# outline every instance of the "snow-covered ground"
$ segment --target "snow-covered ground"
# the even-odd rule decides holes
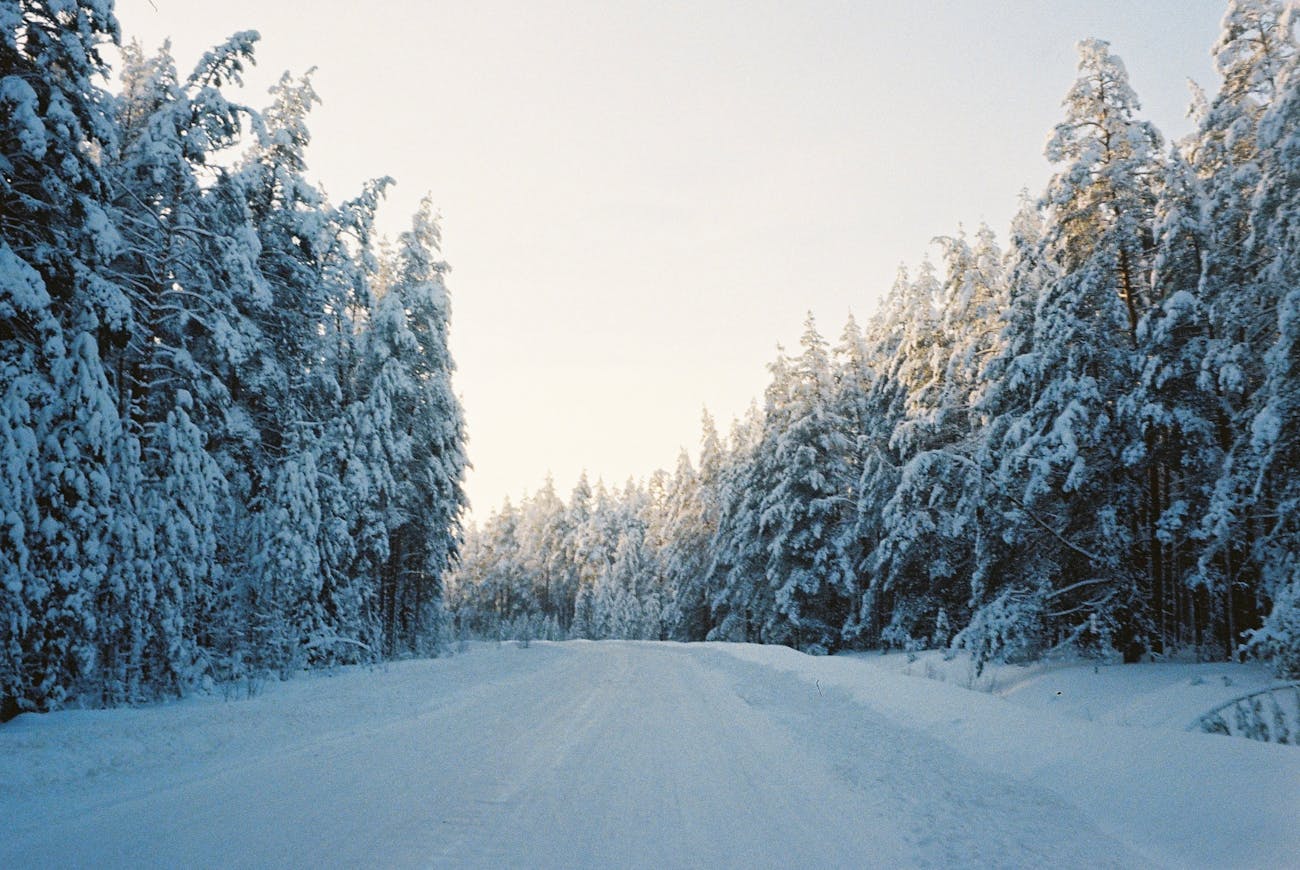
[[[0,867],[131,866],[739,867],[1006,866],[1297,866],[1300,845],[1300,749],[1184,732],[1183,710],[1169,711],[1196,692],[1241,694],[1244,672],[1215,677],[1214,666],[1159,666],[1191,669],[1172,680],[1148,669],[1041,670],[999,696],[905,674],[908,663],[867,656],[808,657],[781,647],[572,642],[528,647],[478,645],[455,657],[313,676],[270,686],[251,700],[200,698],[149,708],[23,716],[0,727]]]
[[[1024,665],[989,664],[977,677],[967,655],[928,651],[917,653],[847,653],[867,666],[890,673],[923,677],[994,694],[1019,705],[1097,722],[1187,730],[1202,714],[1229,700],[1280,684],[1262,664],[1167,662],[1126,665],[1117,663],[1103,664],[1080,661],[1047,661]]]

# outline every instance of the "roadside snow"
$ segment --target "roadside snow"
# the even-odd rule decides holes
[[[1208,705],[1245,692],[1266,675],[1236,666],[1153,665],[1103,668],[1093,675],[1091,666],[1041,670],[1034,676],[1002,686],[1005,698],[934,679],[914,679],[866,656],[810,657],[786,648],[718,644],[714,647],[742,660],[790,673],[816,686],[843,690],[873,713],[885,716],[901,727],[913,727],[991,771],[1042,787],[1078,807],[1106,833],[1161,863],[1182,867],[1296,867],[1300,856],[1300,749],[1181,730]],[[1165,727],[1124,727],[1116,722]]]
[[[1027,665],[989,664],[977,678],[966,654],[949,657],[942,651],[927,651],[910,654],[900,652],[842,654],[887,673],[921,677],[994,694],[1021,706],[1049,711],[1081,719],[1112,724],[1187,730],[1197,718],[1224,702],[1277,685],[1279,681],[1261,664],[1167,662],[1135,664],[1099,664],[1083,661],[1040,662]]]

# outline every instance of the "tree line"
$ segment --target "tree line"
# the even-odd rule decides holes
[[[389,179],[374,181],[346,203],[334,204],[305,176],[309,110],[317,100],[309,78],[282,77],[261,112],[239,105],[227,93],[254,59],[255,32],[237,33],[182,74],[167,49],[148,56],[135,44],[121,47],[120,87],[112,91],[106,52],[122,42],[110,0],[22,0],[0,4],[0,719],[68,704],[111,704],[174,696],[210,681],[255,680],[294,669],[431,652],[446,632],[441,579],[455,557],[463,506],[464,434],[447,345],[449,306],[436,224],[427,201],[394,245],[376,240],[373,221]]]
[[[1300,676],[1300,78],[1294,5],[1275,0],[1231,0],[1213,54],[1223,84],[1214,95],[1195,93],[1195,132],[1169,145],[1140,112],[1122,62],[1102,40],[1081,42],[1078,74],[1045,151],[1057,170],[1041,197],[1025,201],[1002,245],[988,228],[937,239],[941,260],[902,274],[864,329],[851,320],[832,346],[809,317],[797,354],[779,353],[762,403],[735,424],[725,445],[707,418],[699,460],[612,491],[581,480],[566,503],[548,485],[516,507],[508,503],[468,536],[451,595],[466,630],[563,636],[746,640],[817,650],[875,647],[969,649],[977,662],[1026,660],[1063,650],[1135,660],[1147,655],[1263,656],[1282,673]]]

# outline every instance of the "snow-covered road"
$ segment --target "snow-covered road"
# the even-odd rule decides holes
[[[1068,808],[1042,793],[972,768],[936,742],[880,724],[845,698],[711,650],[642,644],[573,644],[481,653],[499,666],[482,683],[456,679],[457,660],[425,672],[430,706],[336,730],[319,720],[299,730],[273,734],[283,745],[257,747],[233,759],[222,752],[172,773],[104,775],[88,791],[56,787],[39,815],[28,813],[0,846],[0,865],[241,866],[839,866],[950,864],[1089,866],[1136,863]],[[339,703],[383,702],[348,686]],[[326,694],[337,686],[316,680]]]
[[[1152,863],[1100,832],[1084,813],[1053,793],[977,765],[933,737],[891,723],[841,691],[703,646],[577,642],[526,648],[480,646],[465,656],[291,682],[250,701],[227,704],[211,698],[137,711],[71,712],[44,718],[22,717],[0,730],[0,751],[29,754],[0,759],[0,867],[77,866],[789,867],[970,866],[1135,867]],[[44,756],[72,764],[66,772],[36,770]]]

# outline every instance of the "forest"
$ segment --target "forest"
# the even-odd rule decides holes
[[[394,243],[378,238],[374,222],[391,179],[380,178],[335,203],[307,175],[312,76],[283,76],[260,110],[231,96],[255,56],[256,32],[236,33],[183,71],[166,45],[154,55],[123,41],[111,0],[21,0],[0,4],[0,722],[27,711],[147,702],[217,688],[253,692],[262,681],[302,670],[438,654],[454,637],[707,639],[783,644],[813,653],[875,648],[963,650],[981,665],[1071,654],[1118,660],[1261,658],[1285,676],[1300,677],[1300,69],[1294,5],[1277,0],[1231,0],[1213,55],[1222,82],[1193,99],[1194,132],[1170,143],[1144,118],[1120,58],[1100,39],[1080,42],[1078,73],[1045,151],[1056,173],[1040,197],[1026,196],[1005,237],[986,227],[937,238],[938,260],[902,272],[874,314],[827,339],[809,314],[798,349],[778,352],[764,396],[722,436],[706,412],[699,453],[622,488],[581,478],[565,499],[552,484],[464,529],[467,438],[448,342],[450,307],[438,223],[427,200]]]
[[[300,669],[435,653],[449,628],[440,584],[457,551],[465,466],[464,427],[447,346],[449,306],[437,224],[427,203],[393,245],[374,238],[374,216],[390,179],[375,180],[347,202],[333,203],[305,176],[309,112],[317,99],[309,77],[283,77],[260,112],[240,105],[226,94],[253,61],[256,32],[238,33],[180,72],[167,47],[153,56],[122,42],[111,0],[8,0],[0,5],[0,722],[21,712],[148,701],[215,686],[256,688],[261,680]]]
[[[1078,72],[1044,152],[1056,171],[1040,197],[1026,197],[1004,240],[986,227],[938,238],[939,259],[902,272],[875,314],[861,327],[851,319],[835,341],[822,336],[810,315],[797,351],[777,354],[763,399],[722,438],[706,413],[697,460],[684,451],[675,468],[615,489],[581,479],[565,501],[551,484],[470,529],[447,591],[462,632],[498,637],[704,639],[784,644],[815,653],[874,648],[963,650],[977,662],[1022,662],[1060,653],[1128,661],[1179,656],[1208,660],[1259,656],[1284,676],[1300,676],[1300,80],[1294,7],[1275,0],[1232,0],[1212,55],[1222,82],[1214,94],[1193,94],[1194,133],[1169,144],[1143,116],[1122,62],[1104,40],[1080,42]]]

